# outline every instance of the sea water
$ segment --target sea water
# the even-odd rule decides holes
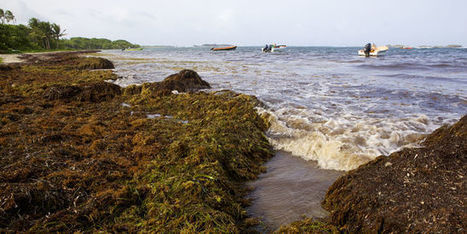
[[[116,64],[116,73],[123,77],[115,82],[122,86],[162,80],[169,75],[184,69],[193,69],[216,90],[227,89],[257,96],[267,107],[258,109],[259,114],[268,114],[271,124],[268,134],[271,144],[278,150],[283,150],[303,159],[316,161],[321,169],[350,170],[380,155],[387,155],[404,147],[413,147],[418,145],[421,138],[443,124],[451,124],[467,113],[467,49],[450,48],[405,50],[401,49],[391,49],[382,57],[371,58],[359,57],[357,53],[358,48],[319,47],[288,47],[284,52],[272,53],[262,53],[260,47],[240,47],[234,51],[211,51],[206,47],[170,48],[148,48],[141,51],[105,51]]]
[[[262,53],[260,47],[240,47],[234,51],[211,51],[207,48],[147,48],[142,51],[105,51],[103,55],[115,62],[117,74],[121,77],[114,83],[124,86],[149,82],[161,81],[166,77],[183,69],[193,69],[216,90],[228,89],[258,97],[267,106],[256,110],[261,114],[268,117],[271,125],[267,133],[270,142],[279,153],[266,165],[268,172],[249,184],[255,189],[249,196],[254,202],[248,209],[249,214],[263,219],[259,231],[269,231],[306,215],[314,217],[324,217],[327,213],[319,206],[326,190],[339,175],[381,155],[386,155],[405,147],[417,147],[424,136],[444,124],[451,124],[467,113],[467,49],[391,49],[382,57],[365,58],[357,55],[358,48],[312,47],[288,47],[285,51],[276,53]]]

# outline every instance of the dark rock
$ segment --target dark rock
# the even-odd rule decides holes
[[[141,93],[149,94],[158,96],[162,96],[169,95],[175,90],[179,92],[193,92],[197,91],[201,89],[206,89],[211,88],[208,82],[202,80],[200,76],[196,72],[192,70],[185,69],[175,74],[170,75],[161,82],[149,83],[145,83],[141,88]]]
[[[461,120],[452,126],[444,126],[435,131],[426,138],[423,148],[407,149],[394,153],[387,157],[382,156],[348,173],[336,181],[329,189],[322,206],[330,212],[330,220],[331,224],[338,226],[345,232],[371,232],[398,233],[402,232],[417,233],[460,233],[465,231],[467,216],[465,206],[465,200],[467,193],[465,187],[465,176],[467,172],[467,116],[464,116]]]
[[[202,80],[200,76],[196,72],[192,70],[185,69],[179,72],[180,73],[173,74],[164,79],[160,84],[160,89],[176,90],[180,92],[196,91],[200,89],[204,89],[211,88],[208,82]]]
[[[85,58],[81,58],[78,60],[79,62],[76,67],[76,68],[85,70],[102,69],[113,69],[115,68],[113,63],[109,60],[104,58],[96,57],[89,57]]]

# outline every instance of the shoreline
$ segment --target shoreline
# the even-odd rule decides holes
[[[52,52],[42,56],[26,55],[24,64],[18,66],[2,65],[0,107],[2,134],[0,141],[2,146],[0,193],[1,207],[0,230],[9,231],[138,231],[192,231],[235,232],[252,230],[259,222],[257,218],[247,216],[245,208],[252,203],[245,198],[248,192],[244,184],[258,177],[274,153],[264,134],[269,124],[253,110],[259,101],[254,97],[227,91],[195,93],[197,89],[209,87],[195,72],[186,70],[168,77],[164,81],[123,88],[104,81],[118,78],[112,71],[98,69],[114,67],[110,61],[99,58],[76,57],[82,51],[72,52]],[[396,230],[425,230],[421,229],[404,229],[403,224],[391,224],[392,214],[375,215],[372,226],[363,226],[358,223],[367,214],[365,210],[354,210],[335,202],[344,199],[373,201],[378,196],[367,188],[354,197],[355,191],[345,186],[352,184],[356,189],[372,181],[365,170],[372,170],[372,175],[384,172],[389,175],[378,180],[392,179],[389,169],[394,165],[403,166],[411,161],[395,161],[400,154],[413,158],[413,148],[384,158],[380,157],[345,174],[332,185],[323,203],[332,215],[318,222],[306,218],[280,229],[293,232],[297,230],[355,231]],[[428,136],[430,146],[442,155],[445,150],[452,150],[465,165],[465,139],[465,117],[453,128],[443,127]],[[345,219],[343,212],[351,212],[357,220]],[[410,165],[409,170],[422,170],[421,165]],[[350,200],[344,204],[358,205],[354,200]],[[399,209],[403,205],[396,203],[392,208]],[[432,170],[428,175],[435,175],[440,171]],[[451,142],[458,142],[457,146],[447,146]],[[360,181],[352,178],[364,175]],[[17,218],[18,213],[27,220]],[[179,95],[171,92],[180,89]]]
[[[20,64],[28,62],[25,56],[35,56],[39,59],[43,60],[50,56],[53,56],[63,54],[70,54],[77,53],[75,54],[84,53],[93,53],[100,52],[100,50],[72,50],[68,51],[58,51],[36,52],[27,53],[15,54],[0,54],[0,58],[2,58],[2,62],[0,64],[10,65],[11,64]]]

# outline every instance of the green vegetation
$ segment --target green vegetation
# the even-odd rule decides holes
[[[9,23],[10,22],[14,22],[15,20],[15,18],[12,12],[9,10],[4,11],[3,9],[0,9],[0,18],[1,24],[4,24],[5,22]]]
[[[62,39],[62,37],[66,35],[64,30],[58,24],[42,21],[36,18],[31,18],[28,23],[28,25],[12,25],[7,23],[14,22],[15,17],[9,10],[4,11],[0,8],[0,18],[2,23],[0,25],[0,53],[15,53],[27,51],[63,50],[100,49],[112,49],[135,48],[139,46],[124,40],[111,41],[107,39],[103,39],[75,37],[70,39]]]
[[[67,40],[63,40],[61,41],[62,45],[63,48],[74,49],[116,49],[131,48],[135,48],[140,47],[139,45],[131,44],[130,42],[123,40],[119,40],[113,41],[106,39],[92,38],[74,37]]]
[[[253,97],[226,91],[206,93],[192,93],[172,94],[173,87],[185,91],[207,86],[195,72],[186,70],[161,82],[123,88],[105,81],[116,77],[111,70],[88,70],[96,68],[110,68],[105,60],[70,56],[65,53],[58,53],[41,61],[39,55],[27,55],[29,61],[38,61],[27,65],[1,65],[0,77],[0,188],[0,232],[128,232],[195,233],[199,232],[218,233],[244,233],[253,222],[247,217],[245,209],[249,201],[243,198],[247,191],[243,185],[245,181],[253,179],[265,169],[260,165],[273,155],[264,133],[268,125],[259,117],[254,108],[258,101]]]
[[[305,218],[302,220],[293,222],[290,224],[285,226],[281,226],[280,229],[276,230],[275,233],[321,233],[319,234],[328,233],[340,233],[338,228],[325,222],[321,222],[316,220],[314,220],[311,218]]]

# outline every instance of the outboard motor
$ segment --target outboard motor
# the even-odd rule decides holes
[[[371,47],[371,43],[369,43],[365,45],[364,49],[365,57],[369,57],[370,55]]]

